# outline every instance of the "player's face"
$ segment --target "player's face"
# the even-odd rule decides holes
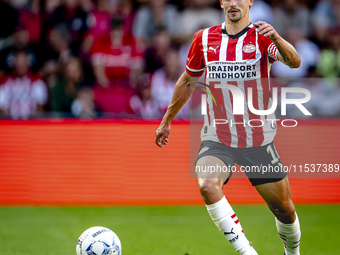
[[[237,22],[243,18],[244,16],[249,14],[249,9],[253,4],[254,0],[220,0],[222,10],[223,8],[226,15],[226,18],[233,22]]]

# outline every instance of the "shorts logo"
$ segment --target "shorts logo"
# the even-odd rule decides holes
[[[256,49],[255,45],[249,44],[248,44],[243,47],[243,51],[246,53],[253,53]]]
[[[199,155],[207,151],[208,149],[209,151],[209,147],[205,147],[201,149],[199,153]]]

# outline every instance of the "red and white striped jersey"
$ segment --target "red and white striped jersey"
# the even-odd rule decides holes
[[[255,115],[248,108],[247,99],[247,94],[248,88],[252,88],[252,96],[254,108],[260,110],[266,110],[270,108],[272,104],[269,79],[270,75],[270,69],[273,62],[277,60],[277,49],[274,43],[269,38],[259,34],[253,24],[249,25],[239,33],[235,35],[228,35],[225,29],[225,23],[198,31],[194,36],[188,56],[186,70],[188,74],[195,77],[200,76],[205,72],[205,79],[206,89],[213,95],[217,102],[217,105],[209,95],[207,99],[207,113],[204,117],[204,126],[201,132],[201,140],[210,140],[223,143],[227,146],[237,148],[245,148],[262,146],[272,142],[276,133],[276,121],[271,121],[276,119],[274,114],[266,115]],[[233,115],[233,98],[232,94],[228,89],[216,88],[215,85],[220,83],[237,86],[244,93],[244,115]],[[228,123],[215,125],[215,120],[228,120]]]

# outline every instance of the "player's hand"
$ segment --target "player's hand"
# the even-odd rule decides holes
[[[157,146],[162,147],[162,145],[166,145],[168,143],[168,139],[170,132],[170,125],[161,123],[159,127],[156,131],[155,142]]]
[[[271,25],[267,23],[262,21],[259,21],[252,24],[258,29],[259,34],[263,35],[270,38],[271,40],[276,39],[276,38],[278,35],[275,29]]]

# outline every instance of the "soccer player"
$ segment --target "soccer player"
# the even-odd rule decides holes
[[[189,98],[201,75],[206,71],[206,82],[217,77],[227,77],[223,80],[230,85],[237,86],[243,93],[252,87],[252,95],[244,93],[244,105],[247,106],[247,96],[252,96],[254,109],[267,110],[271,108],[272,102],[270,96],[269,74],[272,63],[278,60],[292,68],[300,67],[301,60],[294,47],[278,35],[274,28],[270,24],[260,21],[250,24],[249,17],[249,10],[255,0],[220,0],[220,4],[225,13],[226,21],[222,24],[198,31],[194,36],[187,60],[186,70],[179,79],[176,85],[171,102],[156,133],[155,142],[160,147],[167,144],[170,131],[170,123]],[[255,115],[246,107],[243,115],[233,114],[233,100],[237,100],[229,90],[218,87],[219,81],[215,79],[215,82],[210,82],[206,88],[214,97],[219,98],[220,105],[215,104],[209,96],[207,100],[207,113],[201,135],[202,142],[195,168],[209,166],[232,166],[236,163],[245,166],[283,166],[274,146],[273,141],[276,131],[276,125],[268,119],[275,119],[274,114],[266,115]],[[276,218],[276,225],[287,255],[299,254],[300,234],[299,221],[292,200],[287,175],[283,170],[273,175],[258,175],[258,173],[246,173],[250,181],[265,201]],[[206,204],[208,212],[218,228],[239,254],[246,255],[253,255],[258,254],[248,241],[243,231],[239,220],[222,192],[222,188],[232,175],[216,172],[213,176],[203,172],[196,172],[199,189]],[[224,125],[214,125],[216,119],[225,119],[229,122]],[[264,125],[256,125],[251,120],[259,120]]]

